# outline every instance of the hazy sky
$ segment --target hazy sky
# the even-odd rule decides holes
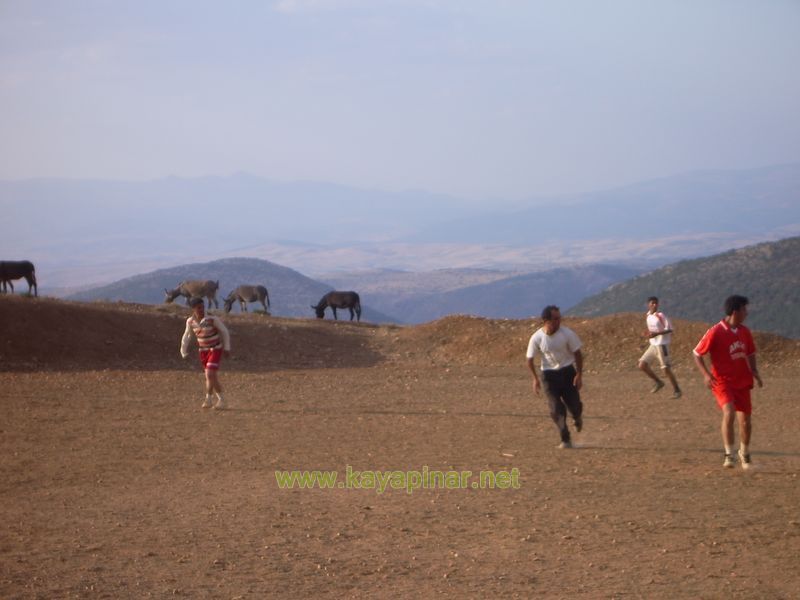
[[[422,189],[470,198],[511,198],[592,190],[695,169],[741,168],[800,161],[800,0],[707,0],[617,1],[453,0],[109,1],[1,0],[0,15],[0,179],[47,177],[150,179],[165,176],[224,175],[240,171],[278,180],[310,179],[391,190]]]

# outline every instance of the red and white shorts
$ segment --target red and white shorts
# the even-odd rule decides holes
[[[738,389],[725,385],[717,385],[712,390],[718,405],[721,408],[727,404],[733,403],[736,411],[744,413],[748,415],[752,413],[751,396],[751,392],[749,388]]]
[[[200,349],[200,360],[203,366],[204,370],[218,370],[220,365],[223,351],[221,348],[216,348],[212,349]]]

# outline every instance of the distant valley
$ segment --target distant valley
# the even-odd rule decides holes
[[[318,279],[331,274],[377,269],[423,272],[444,269],[482,269],[506,271],[511,275],[593,264],[612,264],[645,271],[680,260],[712,255],[730,249],[800,234],[800,164],[734,171],[708,171],[682,174],[591,193],[557,197],[531,197],[522,201],[467,202],[457,198],[417,191],[389,192],[316,182],[276,182],[241,173],[225,177],[171,178],[139,182],[51,179],[0,181],[0,203],[7,214],[0,258],[7,260],[29,259],[35,262],[42,289],[75,288],[112,282],[151,270],[225,258],[252,257],[283,265]]]
[[[361,293],[365,321],[415,324],[454,314],[513,319],[536,317],[545,304],[557,304],[570,315],[599,316],[624,312],[643,312],[647,296],[656,295],[661,299],[663,309],[672,317],[713,322],[721,318],[723,298],[733,293],[746,294],[752,301],[750,323],[751,327],[800,339],[800,237],[755,245],[704,258],[681,261],[649,272],[618,265],[587,265],[521,273],[484,269],[449,269],[425,272],[412,272],[384,269],[327,275],[324,280],[310,278],[290,268],[254,258],[231,258],[152,271],[68,296],[76,300],[118,300],[156,304],[164,301],[164,288],[171,288],[184,279],[220,279],[220,299],[240,283],[265,284],[270,291],[273,315],[312,318],[311,305],[330,289],[352,289]]]

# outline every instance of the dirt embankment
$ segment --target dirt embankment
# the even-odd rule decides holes
[[[384,362],[418,362],[441,365],[522,365],[528,340],[539,323],[525,320],[496,320],[457,315],[414,327],[267,317],[261,314],[223,316],[232,336],[233,354],[227,366],[228,370],[255,371],[286,369],[368,367]],[[0,298],[0,371],[137,369],[162,371],[181,367],[178,347],[189,309],[179,305],[156,306],[120,303],[78,303],[46,298],[4,296]],[[646,349],[643,314],[625,313],[592,319],[566,319],[564,324],[574,329],[583,341],[587,370],[627,370],[635,367],[637,356]],[[771,334],[755,333],[760,362],[766,366],[800,366],[800,342]],[[692,348],[709,325],[675,319],[675,333],[672,348],[674,362],[678,365],[690,364]]]
[[[404,330],[399,339],[399,355],[444,364],[504,365],[523,364],[529,338],[541,324],[537,321],[509,320],[496,320],[456,315]],[[577,332],[583,343],[583,351],[587,370],[609,369],[614,371],[633,369],[648,343],[645,338],[644,315],[636,313],[623,313],[615,315],[595,318],[567,318],[563,323]],[[773,334],[755,332],[755,338],[760,362],[766,366],[800,366],[800,341],[787,339]],[[675,333],[671,347],[674,364],[691,365],[693,348],[708,328],[708,324],[686,321],[678,319],[673,322]]]

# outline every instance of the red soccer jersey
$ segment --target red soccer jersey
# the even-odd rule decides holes
[[[757,352],[750,330],[740,323],[735,332],[724,319],[709,329],[694,349],[694,353],[698,355],[710,354],[712,366],[712,373],[719,383],[738,389],[749,389],[753,387],[753,377],[747,357]]]

